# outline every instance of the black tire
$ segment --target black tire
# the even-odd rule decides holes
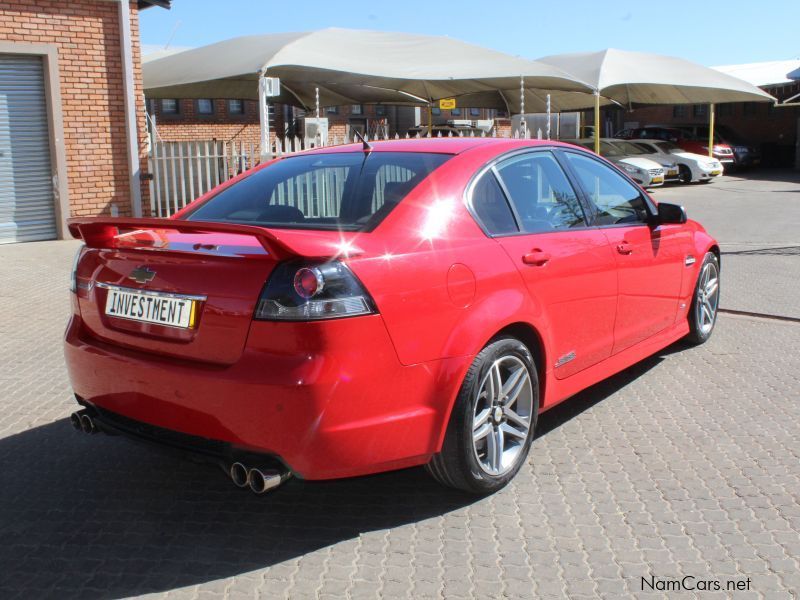
[[[715,325],[718,313],[720,288],[719,285],[721,272],[718,257],[712,252],[707,252],[698,271],[698,276],[688,316],[690,331],[686,338],[688,342],[695,345],[699,345],[705,343],[712,335]],[[701,311],[699,307],[702,302],[701,284],[706,266],[710,264],[716,275],[717,284],[716,293],[712,303],[713,307],[713,317],[711,320],[709,329],[702,321]]]
[[[539,387],[536,366],[529,350],[518,338],[503,336],[494,339],[476,356],[465,377],[454,405],[441,451],[433,457],[426,467],[428,472],[443,485],[471,493],[484,495],[492,493],[504,487],[516,474],[525,462],[532,442],[539,410]],[[492,366],[503,357],[514,357],[523,363],[528,372],[532,401],[529,413],[529,426],[525,440],[518,447],[518,452],[512,467],[498,475],[489,473],[481,466],[473,442],[473,418],[479,398],[480,388]]]
[[[679,171],[679,176],[680,182],[684,184],[688,184],[692,182],[692,174],[690,168],[686,165],[680,164],[678,165]]]

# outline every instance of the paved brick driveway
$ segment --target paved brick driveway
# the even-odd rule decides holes
[[[684,576],[750,583],[750,592],[737,592],[733,598],[794,598],[800,591],[800,324],[722,315],[712,341],[700,348],[673,347],[544,414],[529,462],[510,487],[480,501],[439,488],[417,469],[354,480],[311,484],[294,481],[270,496],[258,497],[234,488],[221,472],[172,458],[119,439],[75,435],[66,419],[73,406],[61,358],[60,337],[67,308],[67,278],[74,242],[0,246],[0,597],[107,598],[152,593],[158,596],[212,598],[395,598],[668,597],[662,592],[642,592],[641,576],[666,581]],[[758,312],[787,314],[798,307],[792,296],[800,274],[800,260],[779,263],[789,277],[770,272],[776,257],[764,253],[756,266],[724,256],[725,305],[741,302],[757,281],[778,282],[782,293]],[[665,200],[679,196],[693,215],[725,202],[726,190],[718,184],[657,192]],[[766,247],[775,234],[731,237],[740,204],[733,211],[704,217],[723,239],[751,248]],[[782,182],[784,208],[800,211],[800,184]],[[785,212],[782,221],[764,226],[786,235],[783,246],[800,246],[799,228],[784,232]],[[757,183],[732,179],[720,183],[738,190]],[[727,597],[719,592],[697,594],[701,598]]]

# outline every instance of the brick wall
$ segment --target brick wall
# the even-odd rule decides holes
[[[214,140],[258,146],[260,142],[260,132],[257,100],[244,100],[244,114],[229,114],[227,99],[213,99],[213,114],[198,114],[197,101],[192,99],[178,99],[178,113],[165,114],[160,99],[150,99],[148,103],[148,112],[155,117],[158,139],[162,141],[199,141]],[[351,125],[375,128],[376,121],[386,119],[389,124],[389,133],[404,135],[413,124],[413,107],[386,106],[381,109],[375,105],[363,105],[359,114],[350,104],[330,110],[327,106],[321,109],[320,116],[329,120],[329,137],[343,140]],[[292,108],[279,104],[274,104],[270,135],[273,144],[276,136],[283,137],[287,129],[291,132]],[[306,116],[313,117],[316,111],[305,111]],[[303,131],[299,130],[291,134],[302,136]],[[302,111],[297,111],[298,117],[302,115]]]
[[[134,88],[136,117],[137,116],[138,149],[140,168],[140,180],[143,216],[150,216],[149,186],[147,180],[147,123],[142,75],[140,35],[137,2],[130,2],[131,12],[131,35]],[[156,7],[149,10],[161,10]]]
[[[213,115],[198,114],[196,101],[191,99],[179,99],[178,104],[178,112],[174,114],[166,114],[161,110],[161,100],[149,100],[148,110],[154,117],[159,140],[168,141],[186,141],[215,140],[258,145],[260,140],[259,116],[257,102],[253,100],[243,100],[244,113],[240,115],[229,114],[226,99],[213,99]]]
[[[91,0],[4,0],[0,5],[0,40],[57,45],[59,68],[71,215],[109,214],[112,204],[116,205],[121,216],[131,214],[131,206],[125,124],[123,78],[118,7],[114,2]],[[130,5],[132,23],[134,72],[137,98],[142,98],[138,25],[138,9],[133,1]],[[140,133],[140,160],[146,169],[145,137]],[[143,205],[149,204],[144,187]],[[144,131],[144,118],[139,123],[140,132]],[[138,114],[143,115],[143,107],[139,101]]]

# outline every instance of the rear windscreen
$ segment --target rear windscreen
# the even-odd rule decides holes
[[[189,214],[186,220],[240,223],[273,227],[368,231],[377,226],[402,199],[422,180],[452,156],[444,154],[400,152],[358,152],[301,155],[283,159],[248,176],[217,194]]]

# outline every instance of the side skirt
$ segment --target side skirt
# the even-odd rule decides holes
[[[545,411],[581,391],[623,370],[652,355],[682,338],[690,332],[687,319],[683,319],[674,326],[656,335],[577,373],[569,378],[560,380],[552,376],[547,383],[545,400],[541,409]]]

